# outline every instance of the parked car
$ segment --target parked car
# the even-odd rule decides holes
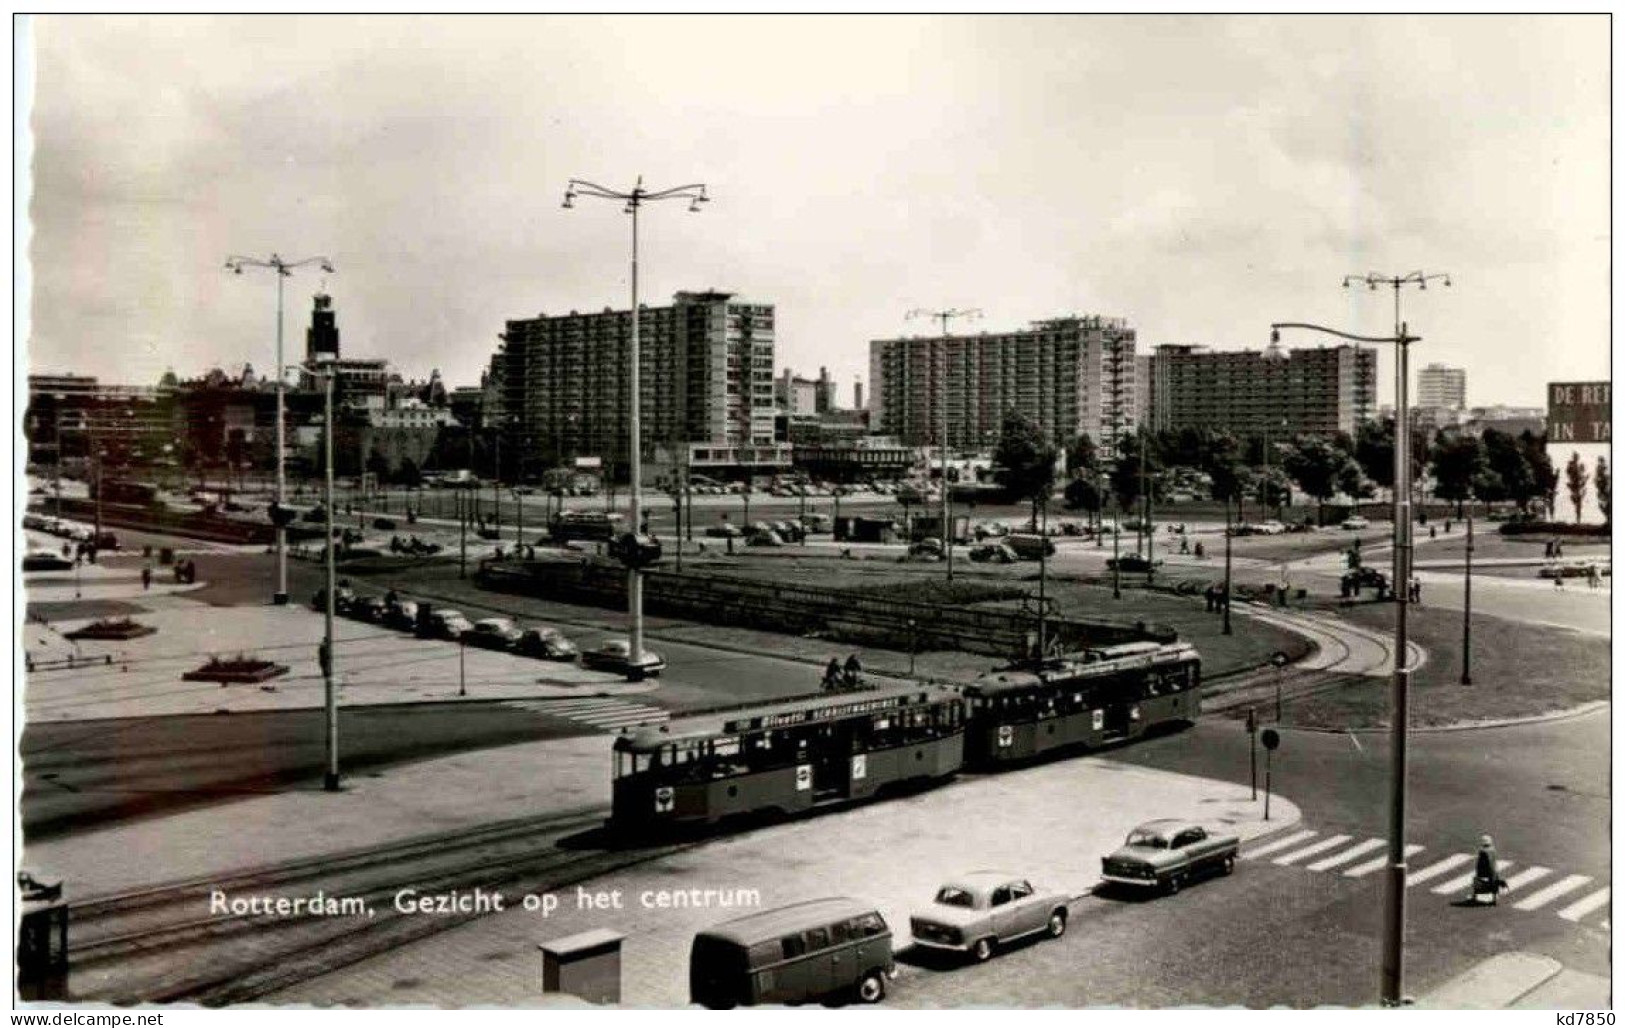
[[[1347,518],[1342,522],[1340,527],[1345,530],[1362,530],[1370,527],[1370,522],[1366,517],[1355,515]]]
[[[710,1009],[724,1009],[761,1003],[792,1004],[850,993],[863,1003],[877,1003],[884,998],[887,979],[895,973],[891,931],[875,906],[855,899],[828,898],[752,913],[697,933],[692,944],[689,967],[690,1001]]]
[[[1239,849],[1239,837],[1232,835],[1213,834],[1197,823],[1178,819],[1158,819],[1143,824],[1130,833],[1122,847],[1103,858],[1103,879],[1109,883],[1139,888],[1154,888],[1173,895],[1192,878],[1205,873],[1229,874],[1233,872]]]
[[[799,525],[791,521],[778,521],[772,523],[773,530],[786,542],[799,542],[805,535],[805,530]]]
[[[1163,560],[1148,560],[1144,555],[1137,553],[1132,553],[1116,558],[1109,558],[1106,562],[1107,570],[1114,570],[1127,573],[1143,573],[1163,564]]]
[[[347,605],[345,611],[346,615],[356,620],[374,622],[382,622],[386,607],[384,601],[381,597],[369,595],[362,595],[354,598]]]
[[[56,552],[45,550],[35,550],[25,553],[21,563],[21,571],[28,572],[71,570],[74,566],[73,561]]]
[[[1016,553],[1007,545],[997,542],[990,542],[977,545],[969,551],[969,558],[975,562],[998,563],[1014,563],[1020,559]]]
[[[431,632],[432,637],[456,641],[460,639],[464,633],[473,627],[472,623],[459,611],[452,609],[437,609],[430,612]]]
[[[334,595],[334,607],[335,613],[343,613],[347,611],[350,604],[355,598],[355,593],[350,587],[340,585],[336,589]],[[312,599],[312,607],[318,611],[325,611],[327,599],[327,592],[325,587],[316,591]]]
[[[929,537],[920,540],[910,545],[907,552],[908,559],[933,561],[945,559],[945,550],[942,541],[936,538]]]
[[[380,516],[373,520],[372,525],[374,529],[382,531],[392,531],[397,528],[397,524],[392,518]]]
[[[783,547],[784,541],[777,532],[770,529],[758,529],[753,531],[747,540],[747,545],[762,547]]]
[[[973,529],[973,534],[977,539],[994,538],[1001,538],[1010,534],[1010,528],[999,521],[979,522]]]
[[[580,654],[575,644],[556,629],[548,628],[524,630],[512,649],[516,654],[549,660],[572,661]]]
[[[1389,589],[1389,579],[1387,575],[1374,567],[1362,566],[1352,570],[1347,576],[1352,584],[1364,588],[1374,588],[1385,590]]]
[[[401,600],[391,606],[387,606],[383,618],[383,623],[390,627],[409,631],[415,629],[418,617],[419,606],[415,601]]]
[[[100,550],[116,550],[120,548],[120,543],[115,533],[104,531],[94,536],[94,545]]]
[[[645,649],[639,662],[634,664],[631,657],[629,640],[616,638],[607,641],[598,647],[582,653],[581,661],[583,666],[590,669],[612,671],[623,674],[635,680],[647,677],[656,677],[667,667],[664,658],[654,651]]]
[[[708,537],[715,538],[739,538],[743,533],[737,526],[729,523],[724,523],[707,527],[704,534]]]
[[[911,916],[911,930],[916,945],[965,953],[980,962],[990,959],[999,947],[1028,936],[1044,933],[1055,939],[1064,934],[1067,925],[1069,896],[1061,891],[1038,889],[1023,877],[999,871],[977,871],[951,879],[938,890],[929,908]]]
[[[1255,530],[1260,534],[1269,535],[1277,535],[1286,533],[1289,530],[1285,524],[1277,520],[1272,519],[1261,522],[1254,526]]]
[[[829,515],[815,512],[801,515],[801,523],[807,533],[824,533],[832,531],[833,523]]]
[[[476,621],[463,637],[465,644],[499,650],[508,650],[513,648],[523,636],[524,632],[515,626],[511,619],[500,617],[492,617]]]

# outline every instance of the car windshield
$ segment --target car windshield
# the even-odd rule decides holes
[[[935,902],[943,905],[967,908],[975,908],[975,899],[973,893],[955,886],[945,886],[940,889],[935,898]]]
[[[1167,839],[1152,830],[1139,829],[1130,834],[1127,840],[1127,845],[1134,847],[1141,847],[1159,849],[1167,849],[1168,845]]]

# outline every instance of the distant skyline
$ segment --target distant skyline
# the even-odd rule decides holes
[[[778,306],[777,369],[831,370],[846,406],[872,340],[931,331],[904,317],[913,307],[981,307],[986,317],[954,332],[1000,331],[1071,312],[1127,318],[1144,352],[1163,342],[1262,349],[1272,320],[1307,321],[1374,336],[1392,332],[1392,293],[1339,288],[1344,274],[1448,271],[1455,286],[1405,292],[1415,368],[1434,361],[1467,369],[1470,404],[1543,405],[1546,382],[1609,378],[1609,22],[1607,16],[966,16],[717,16],[24,17],[33,105],[22,152],[32,156],[30,369],[141,383],[218,366],[274,371],[274,278],[225,272],[226,255],[330,256],[338,271],[327,278],[348,355],[388,357],[407,378],[439,368],[449,386],[477,383],[507,319],[628,305],[629,218],[605,201],[559,209],[572,176],[622,188],[705,182],[714,201],[698,216],[676,203],[649,206],[641,220],[643,302],[661,306],[676,290],[718,288]],[[285,353],[297,361],[322,274],[306,268],[286,282]],[[1392,402],[1392,353],[1380,348],[1379,403]],[[1331,344],[1331,338],[1289,331],[1284,347]]]

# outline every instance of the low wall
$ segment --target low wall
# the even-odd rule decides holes
[[[804,635],[813,634],[902,650],[959,650],[1010,659],[1029,653],[1037,633],[1036,611],[948,606],[870,595],[861,590],[826,589],[721,575],[650,571],[644,576],[644,609],[651,614]],[[590,559],[485,562],[475,578],[483,588],[614,609],[626,607],[626,571],[617,563]],[[1045,629],[1061,648],[1069,650],[1140,640],[1174,641],[1178,634],[1167,626],[1051,617]]]

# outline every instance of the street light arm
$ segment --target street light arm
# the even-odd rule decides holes
[[[674,187],[656,192],[639,192],[639,197],[643,200],[659,200],[671,198],[681,198],[709,202],[709,198],[705,194],[705,185],[701,182]]]
[[[567,193],[580,193],[584,195],[593,195],[608,199],[626,200],[631,198],[632,194],[617,191],[586,180],[570,179],[567,186]]]
[[[1419,341],[1423,337],[1410,335],[1403,332],[1398,336],[1372,337],[1353,334],[1310,323],[1281,322],[1271,324],[1272,342],[1279,342],[1279,330],[1284,328],[1312,330],[1358,342],[1379,343],[1407,343]]]
[[[295,261],[286,261],[273,253],[268,259],[262,259],[233,255],[227,257],[224,269],[240,274],[245,266],[274,270],[285,276],[290,275],[294,269],[318,263],[326,273],[336,273],[329,258],[319,255],[305,258]]]

